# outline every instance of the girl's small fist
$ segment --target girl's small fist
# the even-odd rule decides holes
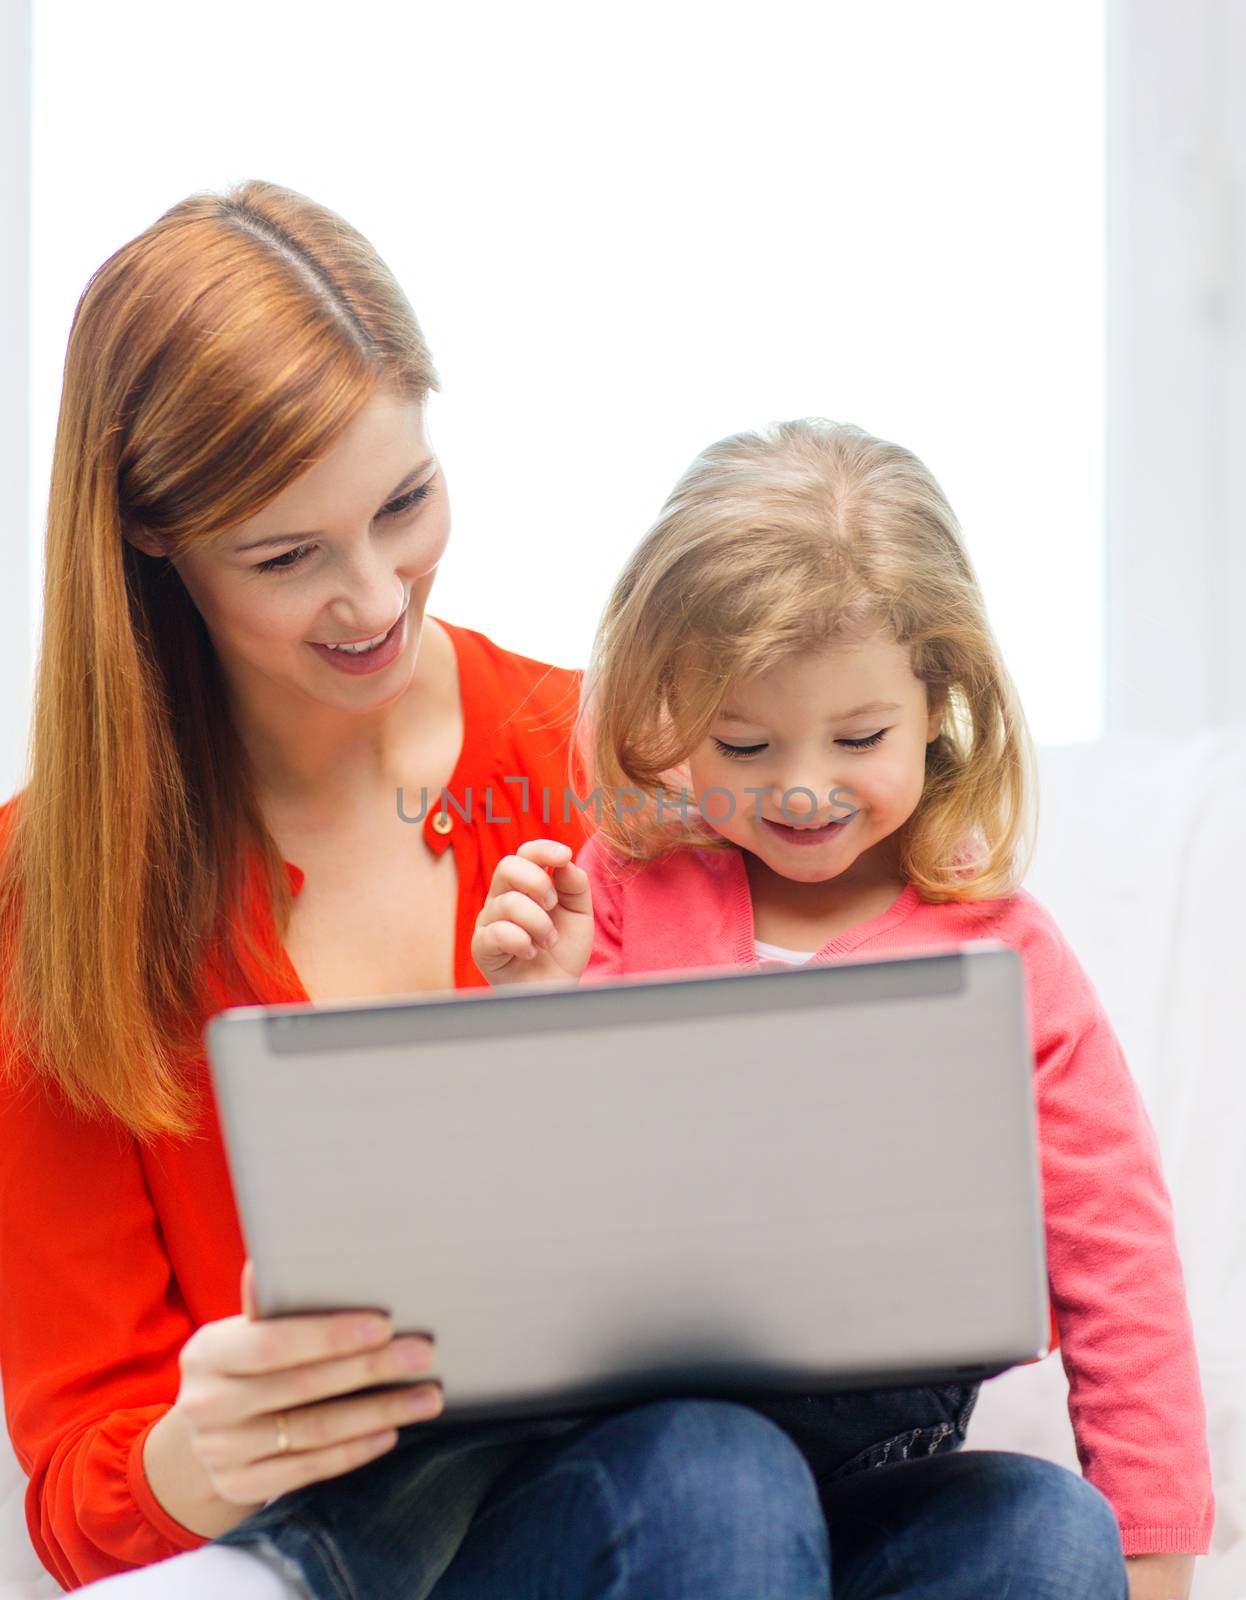
[[[558,841],[540,839],[523,842],[515,854],[504,857],[496,868],[484,906],[478,917],[470,951],[478,969],[491,985],[519,982],[553,982],[579,979],[591,953],[593,929],[591,894],[587,873],[573,863],[571,847]]]

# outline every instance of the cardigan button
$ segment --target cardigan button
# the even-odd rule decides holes
[[[446,811],[442,810],[433,815],[432,824],[434,831],[441,835],[449,834],[452,827],[452,819]]]

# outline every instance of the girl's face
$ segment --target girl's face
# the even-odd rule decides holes
[[[396,700],[411,681],[428,593],[449,537],[449,507],[440,469],[426,439],[422,404],[384,391],[369,399],[323,456],[254,516],[173,560],[206,626],[230,685],[245,699],[287,693],[352,713],[376,710]],[[379,640],[377,648],[354,654],[329,647]],[[134,541],[154,555],[162,552],[143,535]]]
[[[890,876],[895,870],[894,852],[884,844],[914,812],[923,790],[926,746],[940,731],[944,701],[928,704],[926,685],[912,674],[907,650],[879,631],[861,643],[798,657],[738,684],[728,695],[708,736],[688,759],[691,786],[706,822],[723,837],[749,851],[784,879],[813,883],[843,877],[863,883],[875,874]]]

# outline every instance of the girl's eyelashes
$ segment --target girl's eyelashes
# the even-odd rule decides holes
[[[746,746],[736,746],[728,744],[714,737],[712,742],[719,753],[729,758],[750,758],[766,748],[765,743]],[[844,739],[836,742],[853,750],[862,750],[874,747],[882,741],[887,730],[883,729],[870,736],[858,739]]]
[[[435,476],[384,506],[378,514],[378,518],[391,518],[399,516],[421,503],[430,493],[435,480]],[[301,562],[314,546],[305,544],[256,564],[255,570],[262,573],[290,570]]]
[[[764,744],[748,746],[736,746],[728,744],[714,737],[712,742],[719,753],[724,756],[731,758],[743,758],[751,756],[766,748]]]

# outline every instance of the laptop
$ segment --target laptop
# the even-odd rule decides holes
[[[1049,1321],[1031,1050],[1018,953],[994,940],[934,952],[806,966],[435,994],[337,1005],[237,1007],[212,1017],[204,1034],[262,1316],[363,1307],[387,1310],[398,1331],[432,1333],[448,1422],[554,1412],[670,1394],[793,1393],[873,1386],[975,1381],[1047,1353]]]

